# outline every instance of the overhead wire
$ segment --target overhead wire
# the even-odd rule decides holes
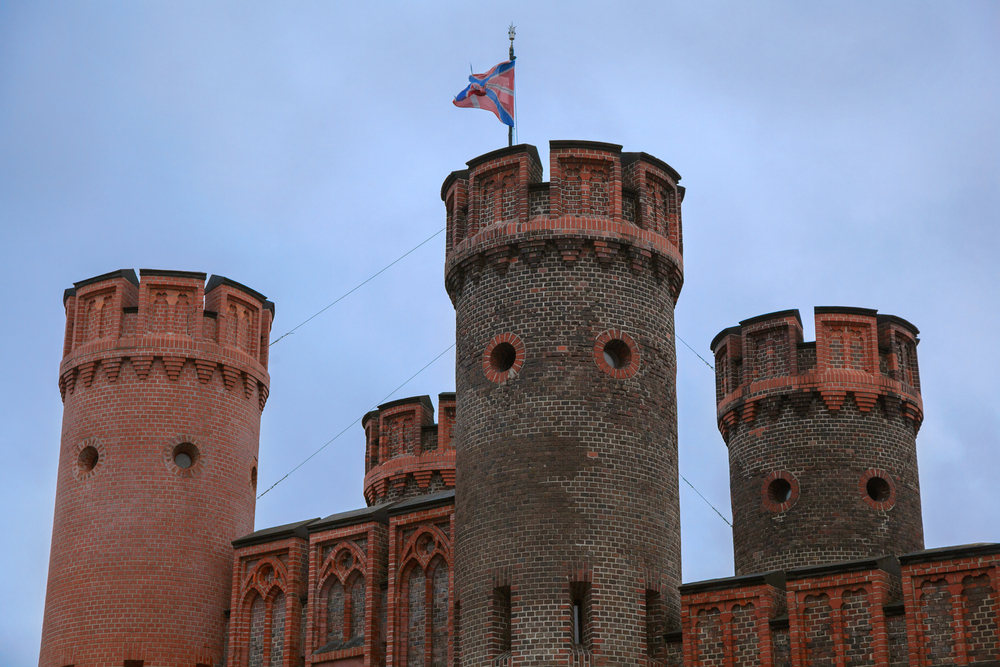
[[[395,260],[350,290],[304,321],[276,339],[270,342],[269,347],[274,345],[284,338],[292,334],[297,330],[369,282],[424,245],[443,232],[446,228],[442,227],[428,238],[415,246]]]
[[[272,346],[314,319],[327,310],[383,273],[390,268],[445,231],[443,227],[396,259],[287,332],[271,342],[269,346]],[[363,419],[363,415],[346,426],[346,427],[282,477],[257,496],[258,500],[317,455]],[[383,403],[406,385],[456,345],[453,343],[375,405]],[[681,479],[691,487],[702,499],[707,504],[732,528],[730,521],[689,481],[683,475],[679,475]],[[675,336],[693,353],[714,372],[715,368],[675,332]]]
[[[348,424],[345,428],[278,480],[256,497],[258,500],[280,483],[286,479],[345,433],[363,419],[364,415]],[[388,399],[405,386],[450,350],[456,346],[454,342],[438,355],[382,399],[375,404],[372,409],[376,409],[378,405],[385,403]]]

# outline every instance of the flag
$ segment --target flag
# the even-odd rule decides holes
[[[454,98],[453,104],[458,107],[478,108],[492,111],[500,121],[509,126],[514,127],[514,59],[497,65],[484,74],[474,74],[469,77],[470,84]]]

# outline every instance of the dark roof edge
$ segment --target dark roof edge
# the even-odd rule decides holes
[[[830,575],[872,570],[881,570],[899,577],[901,573],[900,564],[896,557],[891,555],[887,555],[878,557],[847,561],[823,565],[789,569],[786,573],[786,579],[790,581],[808,578],[815,578]]]
[[[257,299],[263,305],[267,308],[270,303],[264,295],[249,287],[223,276],[213,275],[209,279],[205,289],[205,294],[209,293],[221,285],[232,287],[245,293]],[[270,309],[274,308],[272,303]]]
[[[387,509],[389,517],[420,510],[431,509],[454,504],[455,492],[453,489],[433,494],[418,496],[397,502]]]
[[[885,322],[890,322],[904,327],[910,330],[915,336],[919,335],[919,330],[913,324],[898,316],[881,314],[877,315],[877,324],[881,324]]]
[[[734,326],[721,330],[713,339],[710,345],[710,348],[714,354],[717,345],[721,340],[723,338],[729,335],[740,335],[742,331],[741,326]]]
[[[309,528],[309,533],[314,533],[352,525],[375,522],[385,525],[389,524],[387,509],[394,503],[385,503],[355,510],[334,514],[314,522]]]
[[[785,317],[794,316],[801,327],[802,321],[798,309],[786,309],[788,310],[777,311],[770,313],[759,315],[739,322],[740,327],[747,326],[771,319],[780,319]]]
[[[783,590],[785,589],[785,572],[779,571],[707,580],[680,585],[679,590],[682,595],[763,585],[767,584]]]
[[[900,565],[906,565],[962,558],[967,558],[988,555],[1000,555],[1000,543],[972,543],[974,544],[961,545],[917,551],[899,556]]]
[[[74,283],[74,288],[78,289],[85,286],[96,283],[117,278],[123,278],[134,284],[137,288],[139,285],[139,280],[134,269],[122,269],[114,271],[96,276]]]
[[[664,161],[656,157],[644,152],[627,152],[622,154],[622,167],[626,166],[640,160],[652,164],[667,173],[670,177],[674,179],[675,183],[681,181],[681,176],[677,171]]]
[[[814,308],[814,314],[841,314],[858,315],[870,317],[875,317],[877,314],[877,309],[872,309],[856,307],[840,306],[818,306]]]
[[[526,144],[518,144],[489,152],[476,157],[466,163],[470,171],[474,169],[485,162],[509,155],[514,155],[520,153],[528,153],[533,157],[536,162],[541,163],[537,149],[534,145]]]
[[[199,280],[204,283],[208,274],[201,272],[197,272],[155,269],[140,269],[139,273],[141,277],[152,276],[168,277],[177,278]]]
[[[456,392],[452,391],[453,392],[440,392],[438,396],[439,396],[439,402],[442,400],[449,401],[456,400]]]
[[[260,530],[232,541],[232,545],[235,549],[278,541],[291,538],[297,538],[307,540],[309,535],[308,526],[320,518],[311,519],[297,522]]]
[[[441,189],[441,200],[445,201],[447,191],[453,182],[460,179],[463,180],[468,180],[469,172],[468,168],[463,170],[452,171],[446,178],[442,184]]]
[[[433,410],[433,403],[428,395],[422,395],[420,396],[415,396],[398,399],[381,404],[377,407],[379,411],[406,404],[418,402]]]
[[[549,143],[550,151],[555,150],[561,150],[575,148],[582,148],[609,152],[617,154],[621,154],[622,149],[621,145],[609,143],[583,140],[551,140]]]

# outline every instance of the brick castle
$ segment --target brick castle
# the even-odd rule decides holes
[[[980,544],[924,550],[915,439],[923,417],[915,326],[900,318],[861,308],[816,308],[816,342],[804,342],[797,310],[761,315],[719,333],[714,342],[719,429],[729,449],[736,577],[681,585],[674,312],[683,281],[680,175],[664,161],[602,142],[552,141],[547,183],[536,148],[527,144],[487,153],[447,177],[441,191],[447,214],[445,285],[456,310],[456,392],[439,395],[437,414],[428,396],[393,401],[364,416],[366,508],[253,532],[260,416],[269,393],[268,348],[274,305],[258,292],[226,278],[179,271],[117,271],[77,283],[64,295],[67,323],[59,386],[65,405],[40,667],[171,667],[718,666],[1000,665],[1000,544]]]

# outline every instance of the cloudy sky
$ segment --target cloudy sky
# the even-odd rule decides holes
[[[191,270],[225,275],[265,293],[277,303],[276,335],[287,331],[443,227],[445,215],[438,188],[447,174],[477,155],[506,145],[506,129],[491,114],[450,105],[472,68],[481,72],[507,57],[506,25],[517,24],[518,141],[536,145],[546,165],[549,139],[583,139],[619,143],[670,162],[683,176],[686,283],[677,310],[677,334],[704,356],[715,333],[752,315],[799,307],[811,341],[813,305],[859,305],[904,317],[921,329],[920,361],[926,418],[918,439],[927,547],[1000,539],[1000,410],[996,396],[1000,230],[1000,5],[994,2],[678,3],[486,3],[11,3],[0,0],[0,261],[6,314],[0,331],[2,450],[6,473],[0,486],[0,570],[0,664],[17,666],[37,663],[51,531],[62,405],[56,383],[64,325],[61,295],[73,282],[122,267]],[[443,238],[439,236],[271,349],[271,394],[262,419],[259,488],[264,489],[376,404],[454,341],[454,312],[443,288]],[[257,528],[362,507],[363,432],[356,426],[257,503]],[[727,450],[715,426],[714,375],[692,352],[679,346],[680,471],[729,518]],[[730,528],[683,483],[681,489],[685,582],[733,574]],[[393,397],[454,390],[453,354],[447,353]]]

